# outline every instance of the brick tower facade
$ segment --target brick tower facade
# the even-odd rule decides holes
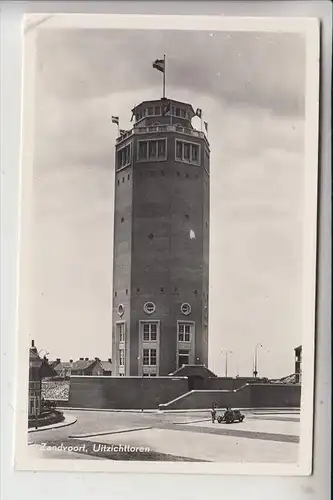
[[[112,355],[115,376],[165,376],[184,364],[208,364],[208,301],[209,279],[209,177],[210,150],[208,141],[204,133],[193,128],[192,120],[195,115],[192,105],[162,98],[161,100],[143,102],[132,110],[134,121],[133,129],[120,134],[116,143],[115,173],[113,308]]]

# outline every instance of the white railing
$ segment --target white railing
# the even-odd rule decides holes
[[[192,137],[205,138],[204,132],[193,129],[186,128],[178,125],[166,124],[167,125],[145,126],[139,127],[135,127],[129,131],[126,132],[117,138],[117,144],[125,140],[130,137],[134,134],[157,133],[170,132],[176,132],[182,134],[188,135]]]

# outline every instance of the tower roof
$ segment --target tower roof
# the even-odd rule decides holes
[[[151,100],[143,101],[139,104],[133,107],[132,112],[132,113],[136,113],[136,111],[143,107],[152,106],[156,106],[161,105],[167,103],[171,103],[169,104],[178,106],[177,105],[182,107],[186,107],[189,115],[192,119],[195,115],[195,112],[191,104],[176,100],[167,98],[163,98],[154,100],[156,99]]]

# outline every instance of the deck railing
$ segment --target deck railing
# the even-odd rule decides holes
[[[193,137],[201,138],[205,138],[204,132],[193,129],[186,128],[179,125],[167,124],[166,125],[144,126],[140,127],[136,127],[120,135],[117,139],[117,143],[122,142],[127,139],[133,135],[137,135],[149,133],[175,132]]]

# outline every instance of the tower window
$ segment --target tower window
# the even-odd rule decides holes
[[[176,160],[187,163],[198,165],[200,164],[200,149],[199,151],[200,145],[198,144],[192,143],[185,141],[181,141],[177,139],[176,142]]]
[[[176,159],[182,160],[182,147],[183,143],[182,142],[177,140],[176,143]]]
[[[164,176],[165,175],[164,170],[161,170],[161,175]]]
[[[118,178],[117,184],[119,187],[120,183],[119,179]]]
[[[162,286],[160,289],[161,294],[162,293],[164,293],[164,289]]]
[[[159,115],[157,116],[161,115],[161,107],[159,106],[155,106],[155,115]]]
[[[126,287],[126,291],[125,292],[127,296],[128,294],[128,289]]]
[[[123,305],[121,303],[118,307],[117,312],[120,317],[122,317],[125,311],[125,309]]]
[[[156,366],[157,362],[157,350],[155,349],[143,349],[143,365],[146,366]]]
[[[143,326],[143,341],[146,342],[156,342],[157,340],[157,323],[144,323]]]
[[[117,329],[117,338],[120,344],[121,343],[125,342],[125,323],[119,323],[116,325]]]
[[[191,145],[188,143],[184,143],[183,146],[183,159],[189,161],[190,161]]]
[[[140,288],[138,288],[136,289],[137,293],[140,293]]]
[[[138,150],[137,155],[138,161],[162,161],[166,159],[166,139],[160,139],[156,140],[153,139],[149,140],[138,140]]]
[[[149,158],[151,159],[155,159],[157,156],[157,141],[149,141],[148,145],[149,147]]]
[[[190,304],[187,303],[183,303],[181,306],[181,310],[182,314],[183,314],[187,316],[191,313],[191,308]]]
[[[183,108],[181,108],[181,116],[184,118],[186,118],[186,110]]]
[[[127,179],[130,180],[130,175],[128,173]]]
[[[194,290],[194,295],[197,296],[198,295],[198,291],[196,290]]]
[[[139,141],[138,146],[138,159],[147,159],[148,143],[145,141]]]
[[[149,240],[153,240],[154,238],[154,236],[151,232],[148,236]]]
[[[119,366],[124,366],[125,364],[125,350],[123,349],[119,349]]]
[[[165,157],[166,151],[166,141],[162,139],[157,141],[158,147],[158,158],[160,158]]]
[[[145,313],[150,315],[154,313],[156,308],[155,304],[152,302],[146,302],[143,307]]]
[[[122,216],[121,221],[122,224],[124,222],[124,218]]]
[[[192,334],[192,330],[193,324],[191,323],[178,323],[178,341],[181,342],[191,342]]]
[[[124,147],[118,150],[117,155],[117,169],[119,169],[130,164],[131,162],[131,145],[129,144]]]

